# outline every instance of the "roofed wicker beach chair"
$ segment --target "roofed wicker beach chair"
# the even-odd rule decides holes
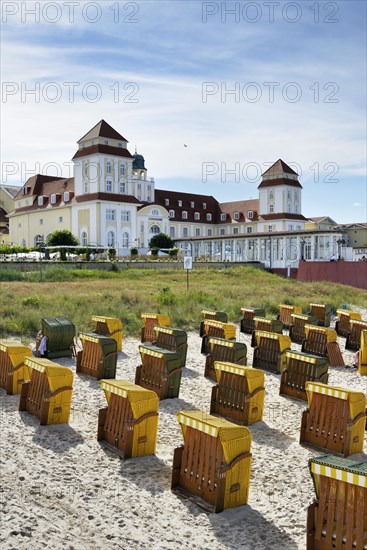
[[[16,341],[4,340],[0,340],[0,387],[6,390],[7,394],[11,395],[20,393],[22,384],[30,379],[30,372],[29,368],[25,366],[25,357],[32,357],[32,350],[28,347]]]
[[[255,344],[253,358],[253,367],[276,373],[281,373],[286,364],[285,359],[285,352],[291,349],[291,341],[289,336],[273,333],[261,331],[254,331],[253,338]]]
[[[300,443],[319,449],[326,450],[346,457],[355,453],[362,452],[366,419],[366,396],[363,392],[350,391],[343,388],[328,386],[324,384],[313,382],[306,382],[306,389],[308,400],[308,409],[303,412],[300,437]]]
[[[231,340],[226,340],[221,338],[209,337],[208,341],[209,343],[209,353],[206,357],[204,376],[210,378],[216,382],[217,378],[214,366],[215,361],[223,361],[243,365],[247,365],[247,347],[245,343],[242,343]]]
[[[231,421],[244,425],[250,425],[262,420],[264,408],[265,390],[265,376],[263,371],[249,367],[226,362],[216,361],[214,365],[217,377],[217,385],[212,388],[210,414],[217,414]]]
[[[25,357],[25,365],[30,371],[30,380],[23,383],[22,385],[19,408],[20,411],[26,411],[40,419],[40,425],[68,423],[71,409],[72,389],[74,375],[70,369],[44,358]]]
[[[367,463],[338,457],[330,455],[323,455],[309,460],[309,466],[317,499],[308,507],[307,522],[307,550],[367,550]]]
[[[98,379],[107,378],[115,378],[117,362],[117,343],[115,339],[92,333],[80,333],[79,337],[82,343],[83,349],[77,355],[76,372],[90,375]]]
[[[326,358],[295,351],[287,351],[285,354],[285,367],[282,372],[281,376],[280,389],[279,394],[285,395],[307,401],[306,382],[319,382],[325,384],[328,382],[328,362]]]
[[[181,361],[181,357],[179,353],[161,349],[152,345],[141,344],[139,348],[142,364],[136,368],[135,383],[145,388],[156,392],[160,400],[168,398],[177,398],[179,395],[182,372]]]
[[[217,513],[227,509],[247,504],[248,498],[252,457],[251,452],[251,433],[247,427],[240,426],[200,411],[181,411],[176,414],[182,430],[184,441],[184,445],[175,449],[174,453],[171,489],[194,499],[198,505]]]
[[[246,307],[242,307],[241,312],[243,316],[240,323],[240,332],[247,334],[252,334],[253,331],[255,327],[254,317],[265,317],[265,309],[261,308]]]
[[[120,319],[111,317],[97,316],[93,316],[92,320],[95,324],[94,333],[102,335],[116,340],[117,346],[117,351],[122,351],[122,323]]]
[[[141,330],[141,342],[154,342],[155,338],[154,327],[157,326],[161,326],[170,327],[170,320],[169,316],[164,314],[150,313],[144,313],[140,316],[144,324]]]
[[[99,411],[97,439],[119,454],[125,459],[155,454],[158,425],[158,408],[159,402],[157,394],[125,380],[101,380],[100,387],[104,390],[108,406]]]
[[[277,318],[282,322],[285,328],[289,328],[292,325],[293,321],[291,315],[295,313],[298,314],[302,314],[302,309],[300,306],[296,306],[284,304],[280,304],[279,307],[279,314]]]

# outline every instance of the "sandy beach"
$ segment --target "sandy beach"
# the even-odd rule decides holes
[[[308,467],[308,459],[324,453],[299,446],[300,421],[307,403],[279,396],[280,375],[265,373],[266,385],[265,411],[263,421],[251,426],[253,461],[248,505],[215,514],[208,513],[189,500],[185,500],[170,491],[173,449],[182,444],[182,434],[175,415],[178,410],[198,409],[208,412],[213,383],[203,377],[205,357],[200,354],[201,340],[197,333],[189,333],[187,362],[183,374],[179,399],[166,399],[159,404],[157,455],[124,461],[96,441],[98,410],[106,405],[105,396],[97,380],[85,375],[75,375],[70,425],[40,426],[39,420],[25,412],[18,412],[19,395],[9,396],[0,389],[1,439],[0,451],[1,467],[1,533],[0,542],[2,549],[65,549],[69,550],[126,549],[200,549],[303,550],[306,546],[306,512],[315,495]],[[116,378],[134,381],[136,366],[140,364],[137,339],[129,338],[123,341],[123,352],[119,354]],[[367,378],[349,368],[329,367],[329,384],[366,392]],[[352,365],[355,353],[344,350],[345,338],[337,338],[347,365]],[[251,336],[238,333],[236,338],[248,345],[248,366],[252,365]],[[75,360],[63,358],[56,361],[75,371]],[[367,461],[365,452],[350,457]],[[292,343],[293,350],[301,348]]]

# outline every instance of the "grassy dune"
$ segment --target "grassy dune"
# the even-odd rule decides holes
[[[78,330],[87,330],[92,328],[90,320],[92,315],[116,316],[122,319],[124,335],[137,335],[141,325],[140,316],[142,312],[158,312],[170,314],[172,325],[186,329],[197,329],[202,308],[226,311],[230,321],[239,321],[241,306],[265,307],[268,316],[277,315],[279,303],[298,304],[307,312],[309,302],[331,303],[336,309],[342,305],[365,307],[367,302],[367,292],[347,286],[327,282],[307,283],[284,279],[261,270],[248,267],[235,267],[221,270],[193,270],[190,274],[190,288],[188,293],[186,286],[186,272],[166,270],[162,271],[133,269],[116,273],[93,270],[66,270],[62,268],[45,269],[42,283],[38,283],[39,273],[16,273],[11,270],[2,270],[0,288],[0,326],[1,336],[11,334],[33,339],[40,326],[40,318],[47,316],[64,315],[74,322]]]

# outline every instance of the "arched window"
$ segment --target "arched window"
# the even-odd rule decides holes
[[[150,230],[150,234],[156,235],[160,233],[161,233],[161,231],[158,225],[154,225],[152,226],[151,226]]]
[[[67,191],[65,191],[64,194],[64,202],[68,202],[70,199],[70,193]]]
[[[240,213],[238,212],[234,212],[233,217],[233,219],[238,220],[240,217]]]
[[[123,232],[122,237],[122,248],[128,248],[129,244],[129,236],[128,232]]]
[[[109,231],[107,237],[107,246],[112,247],[110,246],[115,246],[115,235],[113,231]]]
[[[195,212],[194,215],[194,219],[196,220],[200,220],[200,214],[199,212]]]
[[[51,204],[56,204],[56,194],[51,194],[50,198]]]
[[[168,214],[170,218],[174,218],[175,216],[175,211],[173,210],[169,210],[169,214]]]
[[[88,235],[86,231],[82,231],[81,233],[81,237],[80,239],[82,246],[86,246],[88,243]]]
[[[107,174],[111,174],[112,172],[112,166],[110,161],[107,161],[106,166],[106,170]]]

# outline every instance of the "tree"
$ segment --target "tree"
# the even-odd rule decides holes
[[[166,234],[161,233],[156,235],[155,235],[150,239],[149,244],[149,248],[152,249],[169,249],[173,248],[174,244],[173,240],[170,236]]]
[[[56,230],[48,237],[46,242],[47,246],[78,246],[79,242],[77,238],[68,230]],[[61,260],[66,260],[66,253],[65,249],[61,248],[60,256]]]

